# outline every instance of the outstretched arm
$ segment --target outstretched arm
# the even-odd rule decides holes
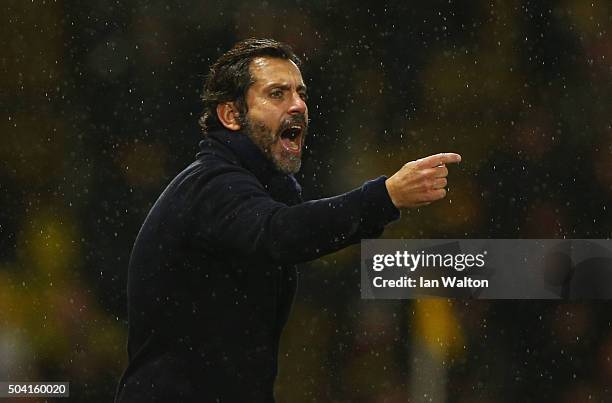
[[[447,153],[435,155],[407,163],[389,179],[383,177],[367,182],[361,187],[334,197],[306,202],[293,206],[288,206],[272,199],[255,177],[246,171],[238,170],[215,177],[198,193],[198,234],[220,252],[273,261],[295,263],[314,259],[357,242],[363,238],[374,238],[380,236],[385,225],[399,217],[398,208],[422,206],[444,197],[448,170],[444,164],[461,161],[458,154]]]

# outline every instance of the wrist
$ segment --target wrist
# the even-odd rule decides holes
[[[389,198],[395,207],[399,209],[400,208],[398,202],[395,197],[395,189],[392,178],[389,178],[385,180],[385,186],[387,193],[389,196]]]

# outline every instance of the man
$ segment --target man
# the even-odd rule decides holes
[[[390,178],[379,177],[348,193],[326,199],[302,202],[299,186],[293,176],[299,169],[308,126],[307,92],[299,68],[299,60],[287,45],[271,40],[248,39],[237,44],[213,65],[204,89],[205,110],[201,121],[205,134],[196,160],[171,182],[152,208],[136,240],[129,265],[128,290],[129,320],[129,364],[119,385],[116,402],[273,402],[273,384],[277,371],[277,352],[280,336],[288,317],[296,286],[296,263],[308,261],[368,238],[379,237],[386,224],[400,217],[398,208],[422,206],[444,197],[448,171],[445,164],[460,161],[458,154],[439,154],[408,163]]]

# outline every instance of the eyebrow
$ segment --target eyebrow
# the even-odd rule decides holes
[[[263,88],[266,89],[270,89],[275,87],[279,88],[283,90],[288,90],[292,87],[289,84],[285,83],[270,83]],[[297,86],[297,91],[302,91],[307,92],[307,87],[305,84],[301,84]]]

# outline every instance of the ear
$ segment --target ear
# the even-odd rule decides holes
[[[226,102],[218,104],[216,110],[218,119],[224,127],[230,130],[235,131],[240,130],[241,126],[238,120],[239,113],[233,102]]]

